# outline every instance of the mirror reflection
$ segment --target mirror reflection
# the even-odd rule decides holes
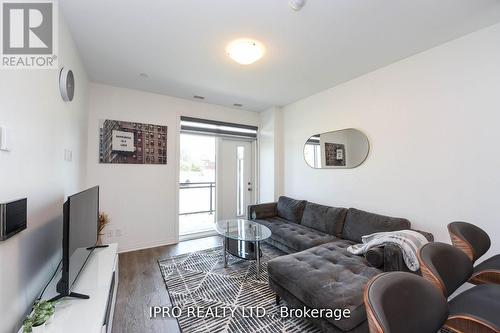
[[[342,169],[354,168],[362,164],[367,157],[369,152],[369,141],[365,134],[356,129],[343,129],[314,135],[309,138],[305,144],[304,149],[304,157],[306,162],[309,166],[314,168],[337,169]]]

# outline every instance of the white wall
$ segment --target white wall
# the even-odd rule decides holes
[[[272,108],[260,113],[259,143],[259,202],[274,202],[275,186],[274,182],[275,178],[275,110],[276,109]]]
[[[440,46],[284,107],[284,131],[285,149],[284,182],[286,195],[326,204],[359,208],[379,213],[410,218],[414,227],[433,232],[438,240],[448,241],[446,224],[455,220],[470,221],[485,229],[492,238],[493,245],[490,254],[500,252],[500,174],[500,130],[500,28],[499,24]],[[315,170],[305,164],[302,153],[304,143],[312,134],[350,127],[361,129],[369,138],[372,151],[363,166],[349,170]]]
[[[116,236],[116,230],[121,230],[122,236],[109,238],[105,237],[106,241],[118,242],[120,251],[125,251],[174,243],[178,242],[178,226],[177,222],[178,200],[177,196],[179,171],[178,153],[179,149],[179,121],[181,115],[253,125],[259,125],[259,114],[257,113],[180,99],[167,96],[91,83],[90,92],[88,134],[88,185],[100,184],[101,210],[109,214],[112,223],[108,227]],[[99,132],[99,123],[100,119],[110,119],[164,125],[168,126],[167,165],[140,165],[98,164]]]
[[[30,306],[54,271],[61,257],[62,235],[62,205],[66,196],[81,189],[84,182],[86,159],[87,126],[87,77],[68,30],[62,21],[59,26],[60,37],[59,58],[59,65],[67,66],[73,70],[76,82],[74,102],[66,103],[62,101],[58,88],[59,70],[0,70],[0,124],[11,129],[11,152],[0,151],[0,201],[4,202],[10,200],[24,197],[28,197],[28,228],[10,239],[0,243],[0,311],[1,315],[0,332],[11,332],[20,327],[24,315],[30,310]],[[73,151],[73,162],[64,162],[64,152],[67,148]]]
[[[260,113],[259,142],[259,185],[260,183],[259,200],[260,203],[271,202],[275,201],[282,192],[282,155],[283,151],[282,128],[282,110],[276,106]]]
[[[284,194],[284,136],[284,131],[283,112],[281,108],[276,110],[275,123],[275,182],[274,180],[275,188],[275,201],[277,201],[279,197]]]

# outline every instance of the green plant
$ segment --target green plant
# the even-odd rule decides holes
[[[55,312],[55,304],[52,302],[43,300],[45,301],[38,301],[34,304],[32,313],[24,320],[23,325],[23,332],[28,333],[32,332],[32,328],[40,326],[44,324]]]
[[[30,316],[26,318],[23,323],[23,333],[31,333],[32,331],[33,322]]]
[[[37,312],[46,315],[50,316],[49,317],[55,313],[55,306],[54,302],[47,301],[43,300],[45,301],[40,301],[36,303],[34,308],[36,313]]]
[[[48,320],[50,316],[46,313],[38,313],[32,317],[32,327],[37,327],[42,325]]]

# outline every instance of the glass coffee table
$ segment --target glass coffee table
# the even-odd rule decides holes
[[[249,220],[241,219],[232,219],[228,220],[222,220],[215,223],[215,229],[223,238],[223,247],[224,267],[227,267],[227,253],[246,260],[256,260],[256,274],[258,280],[260,277],[260,258],[262,255],[260,248],[260,242],[267,239],[271,236],[271,230],[265,226]]]

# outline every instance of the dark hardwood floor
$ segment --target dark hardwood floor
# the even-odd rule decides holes
[[[177,244],[119,254],[119,280],[113,324],[113,333],[180,332],[176,319],[149,319],[149,306],[170,306],[170,300],[157,263],[157,259],[215,247],[221,245],[222,241],[218,235],[194,240],[184,241]]]

